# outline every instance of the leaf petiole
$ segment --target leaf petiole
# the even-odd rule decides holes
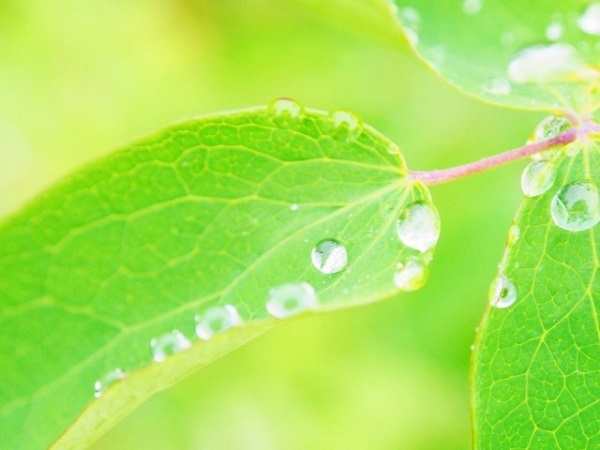
[[[555,137],[516,148],[509,151],[473,162],[446,169],[427,171],[410,171],[411,177],[422,182],[427,185],[431,185],[443,183],[487,170],[509,162],[513,161],[559,146],[565,145],[578,139],[582,139],[593,133],[600,133],[600,125],[592,122],[584,122],[578,127],[574,127]]]

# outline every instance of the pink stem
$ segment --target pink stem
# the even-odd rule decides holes
[[[506,163],[558,146],[564,145],[574,141],[593,132],[598,132],[598,125],[590,123],[580,128],[572,128],[560,135],[550,139],[530,144],[490,157],[474,162],[446,169],[429,171],[411,171],[410,174],[413,178],[419,180],[428,185],[438,184],[446,182],[472,174],[481,172]]]

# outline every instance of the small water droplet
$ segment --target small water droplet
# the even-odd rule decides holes
[[[574,181],[560,188],[554,196],[551,203],[551,216],[556,225],[568,231],[581,231],[590,229],[600,221],[600,198],[597,186],[589,181]]]
[[[552,164],[546,161],[534,161],[527,166],[522,173],[521,182],[522,189],[525,195],[529,197],[535,197],[544,193],[550,189],[554,183],[556,178],[556,172]]]
[[[512,87],[510,83],[507,79],[503,78],[495,78],[488,81],[484,84],[482,88],[485,92],[498,96],[505,96],[511,93]]]
[[[509,78],[514,82],[519,84],[532,83],[542,84],[562,81],[569,76],[574,74],[581,70],[585,67],[583,62],[575,48],[568,44],[562,43],[555,43],[548,45],[537,45],[529,47],[523,50],[516,55],[509,64],[507,70]]]
[[[399,10],[397,14],[400,22],[404,28],[405,33],[409,42],[414,46],[416,46],[418,42],[418,34],[420,26],[421,17],[417,10],[412,7],[404,7]]]
[[[507,237],[507,241],[506,243],[508,247],[512,247],[513,246],[517,243],[520,238],[521,231],[520,230],[519,226],[516,224],[512,224],[510,228],[509,229]]]
[[[105,393],[107,389],[115,383],[122,379],[126,377],[127,373],[120,368],[117,368],[105,374],[100,380],[95,381],[94,386],[94,396],[99,399]]]
[[[462,9],[465,14],[470,15],[475,15],[479,13],[481,11],[482,7],[482,0],[463,0]]]
[[[291,204],[290,206],[290,210],[293,211],[297,211],[299,209],[299,205],[297,204]]]
[[[517,290],[513,283],[504,275],[499,275],[492,284],[490,288],[490,304],[498,308],[506,308],[512,305],[517,300]]]
[[[559,21],[553,21],[547,26],[545,34],[548,39],[554,41],[559,40],[562,36],[564,32],[564,25]]]
[[[342,141],[349,142],[358,138],[362,132],[363,128],[361,120],[351,112],[341,110],[330,113],[330,117],[334,128],[332,133],[335,138]]]
[[[304,282],[299,283],[288,283],[272,288],[269,292],[269,297],[266,306],[268,312],[276,318],[283,319],[297,315],[308,311],[315,310],[317,306],[317,301],[316,294],[312,286]]]
[[[227,305],[211,307],[199,315],[195,316],[196,326],[195,330],[198,337],[204,340],[208,340],[217,334],[222,333],[242,323],[241,319],[234,306],[227,304]]]
[[[268,107],[269,111],[272,116],[275,123],[280,126],[286,126],[297,122],[300,118],[304,110],[304,108],[297,102],[288,98],[279,98],[271,102]]]
[[[407,246],[418,250],[424,253],[432,248],[438,242],[440,231],[440,223],[439,216],[435,208],[423,201],[417,201],[406,207],[401,213],[399,219],[396,224],[396,229],[399,239]]]
[[[311,259],[315,267],[324,274],[331,274],[340,272],[346,268],[348,261],[347,251],[344,245],[333,239],[325,239],[316,244],[311,253]]]
[[[390,142],[387,148],[388,153],[394,155],[400,155],[401,153],[400,149],[397,144]]]
[[[589,5],[583,14],[578,20],[578,24],[582,31],[588,34],[595,35],[600,35],[600,3],[596,2]]]
[[[172,332],[166,333],[156,338],[153,338],[150,343],[153,359],[157,362],[163,362],[167,357],[175,354],[187,349],[191,346],[190,342],[179,330],[173,330]]]
[[[396,264],[397,265],[393,280],[397,288],[404,291],[413,291],[419,289],[425,284],[427,277],[427,268],[417,260],[409,260],[408,262]]]

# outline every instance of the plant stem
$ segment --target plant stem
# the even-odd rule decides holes
[[[490,157],[474,162],[446,169],[429,171],[411,171],[410,175],[414,178],[428,185],[438,184],[450,181],[459,178],[484,171],[509,162],[517,160],[548,149],[570,143],[593,132],[598,132],[598,128],[592,124],[585,124],[579,128],[572,128],[560,135],[550,139],[530,144]]]

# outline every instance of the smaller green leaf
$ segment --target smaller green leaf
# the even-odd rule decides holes
[[[476,343],[473,364],[472,399],[475,449],[539,448],[544,449],[600,449],[600,287],[598,275],[600,271],[600,143],[586,140],[569,144],[566,148],[543,155],[550,158],[533,162],[523,173],[523,187],[527,196],[517,214],[508,235],[507,244],[499,275],[490,290],[491,304],[482,321]]]
[[[436,2],[425,0],[390,0],[393,9],[411,44],[419,55],[443,78],[465,92],[478,98],[498,104],[530,109],[555,110],[571,110],[586,113],[600,107],[600,47],[598,43],[600,32],[600,2],[571,2],[560,0],[529,1],[511,0],[459,0]]]
[[[3,365],[0,375],[0,440],[6,448],[46,448],[54,441],[56,448],[81,448],[150,395],[285,319],[373,302],[422,285],[439,233],[439,219],[425,186],[409,177],[398,148],[347,111],[327,113],[305,109],[291,100],[280,99],[270,106],[194,120],[175,125],[83,169],[49,190],[0,225],[0,355]]]

